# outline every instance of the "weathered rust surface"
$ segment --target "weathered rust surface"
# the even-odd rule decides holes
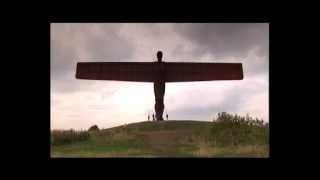
[[[166,63],[165,70],[165,82],[179,82],[200,81],[224,80],[239,80],[243,79],[243,72],[241,63],[180,63]]]
[[[139,63],[131,62],[79,62],[77,64],[76,79],[103,80],[111,80],[124,81],[147,82],[153,82],[156,76],[154,72],[155,67],[152,62],[143,62]]]
[[[138,82],[152,82],[160,80],[167,82],[179,82],[200,81],[223,80],[239,80],[243,79],[243,71],[241,63],[202,63],[158,62],[79,62],[77,65],[76,78],[80,79],[103,80],[131,81]]]

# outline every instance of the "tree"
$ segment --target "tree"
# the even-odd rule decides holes
[[[97,125],[94,125],[90,127],[88,131],[99,131],[99,129]]]

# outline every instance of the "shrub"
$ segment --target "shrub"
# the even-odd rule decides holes
[[[60,145],[67,144],[80,141],[88,140],[90,136],[90,135],[87,131],[83,131],[65,130],[54,130],[52,131],[51,132],[51,144],[54,145]]]
[[[218,113],[217,120],[213,124],[211,131],[212,135],[217,141],[218,145],[226,146],[229,145],[239,145],[237,144],[245,145],[249,145],[253,143],[263,144],[268,141],[268,137],[269,123],[263,123],[263,119],[254,118],[247,115],[243,117],[236,114],[235,115],[229,114],[225,112],[220,112],[222,113]]]
[[[268,123],[264,123],[263,120],[263,119],[254,118],[248,115],[248,114],[244,117],[240,116],[236,114],[235,115],[224,112],[219,112],[217,117],[216,122],[219,122],[232,123],[236,125],[244,125],[255,126],[264,127],[268,126]]]
[[[88,130],[89,131],[99,131],[99,129],[97,125],[95,125],[91,126]]]

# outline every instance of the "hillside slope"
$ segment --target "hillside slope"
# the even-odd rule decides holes
[[[52,157],[268,157],[269,153],[269,134],[267,126],[256,126],[244,124],[237,124],[229,122],[221,122],[217,123],[200,121],[164,121],[160,122],[145,122],[135,123],[94,132],[89,132],[88,138],[84,140],[58,145],[51,145],[51,153]]]

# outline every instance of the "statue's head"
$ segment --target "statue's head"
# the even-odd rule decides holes
[[[163,55],[161,51],[159,51],[158,50],[157,55],[158,62],[161,62],[162,61],[162,57]]]

